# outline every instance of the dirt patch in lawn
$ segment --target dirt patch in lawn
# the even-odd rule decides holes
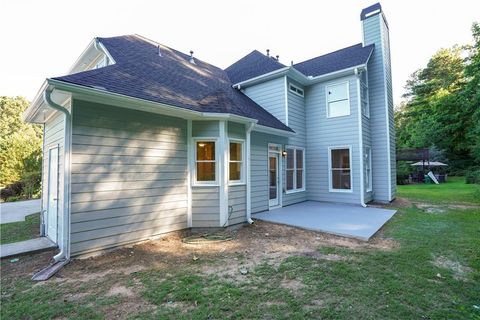
[[[229,231],[230,241],[196,244],[182,243],[183,234],[173,234],[166,237],[111,251],[99,256],[73,260],[48,281],[33,284],[33,286],[46,286],[62,290],[67,301],[91,304],[92,296],[101,299],[116,299],[114,304],[100,307],[103,314],[108,314],[110,318],[127,318],[131,315],[147,311],[153,311],[157,308],[142,297],[141,292],[145,289],[135,274],[143,271],[154,270],[165,271],[165,277],[169,276],[170,270],[200,273],[222,277],[226,280],[241,281],[250,281],[250,276],[257,266],[265,264],[275,268],[288,257],[301,256],[334,262],[352,258],[347,253],[325,252],[318,251],[322,247],[338,247],[357,250],[365,249],[390,250],[397,245],[391,240],[377,236],[368,242],[266,222],[258,221],[251,225]],[[11,263],[8,259],[2,260],[2,283],[13,283],[19,279],[29,280],[34,273],[51,263],[52,251],[20,257],[19,262]],[[281,286],[300,296],[303,285],[301,282],[286,279]],[[185,307],[174,304],[172,307]]]
[[[473,270],[469,267],[463,265],[457,261],[451,260],[445,257],[441,256],[434,258],[433,264],[438,267],[450,270],[453,274],[454,278],[458,280],[463,280],[463,281],[467,280],[467,278],[468,274],[472,272]]]
[[[438,214],[447,213],[449,209],[458,209],[462,210],[475,209],[480,209],[480,207],[480,206],[471,205],[455,204],[441,205],[437,205],[429,203],[419,202],[414,202],[413,204],[418,208],[423,210],[424,212],[432,214]]]

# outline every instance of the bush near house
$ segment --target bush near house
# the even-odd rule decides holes
[[[42,127],[38,125],[26,124],[21,118],[23,112],[28,106],[28,101],[22,97],[12,97],[0,96],[0,175],[1,199],[5,201],[17,199],[28,199],[34,197],[38,197],[40,193],[42,157]]]
[[[475,167],[477,168],[472,168],[466,172],[465,178],[465,182],[468,184],[480,184],[480,167]]]

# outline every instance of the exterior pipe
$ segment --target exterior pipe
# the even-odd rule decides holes
[[[246,161],[246,198],[246,216],[248,224],[253,224],[254,221],[251,218],[251,133],[256,123],[251,123],[246,125]]]
[[[64,159],[63,157],[64,165],[64,176],[63,199],[63,216],[62,223],[63,221],[62,230],[60,252],[54,256],[54,261],[68,261],[70,258],[70,169],[71,161],[70,157],[71,153],[71,114],[69,110],[54,102],[51,98],[51,96],[53,89],[47,88],[44,92],[43,97],[46,104],[50,107],[64,114],[65,115],[64,136]]]

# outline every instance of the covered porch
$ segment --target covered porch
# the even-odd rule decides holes
[[[264,221],[288,225],[310,230],[325,232],[337,235],[355,238],[368,241],[397,211],[372,207],[364,207],[352,205],[310,201],[304,202],[269,211],[260,212],[252,215],[252,218]]]

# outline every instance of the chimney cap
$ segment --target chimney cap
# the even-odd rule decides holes
[[[381,3],[377,3],[365,8],[361,11],[360,20],[362,21],[372,16],[382,12],[382,8],[380,4]]]

